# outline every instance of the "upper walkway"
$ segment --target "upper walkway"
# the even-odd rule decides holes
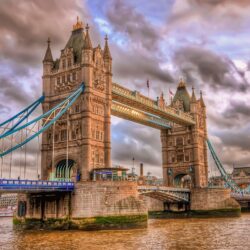
[[[196,123],[195,122],[192,116],[186,113],[177,110],[169,106],[160,107],[157,102],[141,94],[137,91],[132,91],[118,84],[113,82],[112,85],[112,100],[129,106],[142,111],[147,112],[153,115],[158,116],[163,119],[183,125],[193,125]]]

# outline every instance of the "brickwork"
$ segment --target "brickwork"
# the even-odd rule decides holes
[[[146,205],[147,208],[149,212],[154,211],[164,211],[164,205],[163,201],[152,198],[144,195],[140,195],[141,199],[143,200]]]
[[[240,205],[239,204],[235,199],[231,198],[231,191],[230,189],[218,188],[196,188],[191,190],[191,210],[210,210],[231,209],[240,209]]]
[[[136,183],[124,181],[120,182],[104,182],[90,182],[78,183],[75,191],[72,197],[72,218],[85,217],[108,216],[113,215],[111,216],[142,214],[147,214],[147,209],[142,201],[138,197],[137,187]]]

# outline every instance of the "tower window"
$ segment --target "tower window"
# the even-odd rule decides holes
[[[77,104],[75,107],[75,112],[78,113],[80,112],[80,106]]]
[[[67,140],[67,130],[65,129],[61,131],[61,141],[63,141]]]
[[[72,63],[71,62],[71,58],[68,58],[68,67],[71,67]]]
[[[67,68],[66,67],[66,63],[65,59],[63,59],[62,64],[63,69]]]
[[[70,74],[67,74],[67,81],[70,82],[71,80]]]
[[[77,80],[76,79],[76,72],[73,72],[73,81]]]
[[[65,76],[63,74],[62,79],[62,83],[65,83]]]
[[[57,84],[60,84],[60,77],[57,77]]]
[[[185,160],[187,163],[190,159],[189,158],[189,154],[186,154],[185,156]]]
[[[180,146],[184,145],[183,141],[183,137],[177,137],[176,140],[176,146]]]
[[[179,155],[177,155],[177,162],[183,162],[184,158],[183,154]]]

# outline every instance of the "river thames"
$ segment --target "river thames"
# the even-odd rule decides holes
[[[240,217],[236,218],[225,218],[193,219],[150,219],[147,229],[112,231],[93,231],[89,232],[83,231],[20,231],[12,230],[12,218],[0,218],[0,250],[19,249],[41,249],[45,250],[50,249],[76,249],[97,250],[101,249],[114,250],[150,249],[154,250],[173,249],[186,249],[195,250],[208,249],[225,250],[236,249],[245,250],[250,249],[250,214],[244,214]]]

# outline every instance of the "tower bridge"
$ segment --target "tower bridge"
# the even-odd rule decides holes
[[[212,205],[205,204],[212,210],[216,199],[217,208],[238,208],[236,203],[230,200],[230,191],[216,190],[207,189],[208,175],[207,145],[221,174],[233,191],[237,193],[241,191],[226,173],[207,136],[206,109],[202,94],[197,98],[193,88],[190,96],[186,84],[182,79],[178,84],[173,100],[170,104],[166,104],[163,93],[156,101],[137,92],[113,82],[112,59],[107,36],[103,50],[100,45],[93,47],[88,25],[84,28],[82,23],[78,19],[67,42],[59,58],[54,60],[52,54],[49,39],[43,62],[43,74],[42,78],[43,94],[38,100],[11,118],[0,124],[2,131],[0,135],[1,148],[0,155],[3,160],[16,152],[23,154],[27,143],[37,138],[41,145],[41,180],[12,180],[10,175],[9,180],[0,180],[0,191],[10,192],[14,190],[26,194],[19,197],[20,206],[17,217],[22,221],[38,217],[43,222],[49,218],[57,219],[69,218],[69,224],[80,228],[84,225],[78,223],[78,219],[92,218],[109,215],[116,216],[123,216],[134,215],[145,218],[147,210],[144,203],[140,200],[140,196],[147,196],[165,203],[190,203],[193,209],[199,210],[204,201]],[[105,168],[111,168],[111,115],[138,123],[160,130],[162,150],[163,187],[137,187],[136,183],[124,181],[118,182],[100,182],[92,180],[93,171]],[[41,103],[44,114],[32,118],[33,113]],[[183,188],[177,188],[181,183]],[[57,194],[61,190],[61,196]]]

